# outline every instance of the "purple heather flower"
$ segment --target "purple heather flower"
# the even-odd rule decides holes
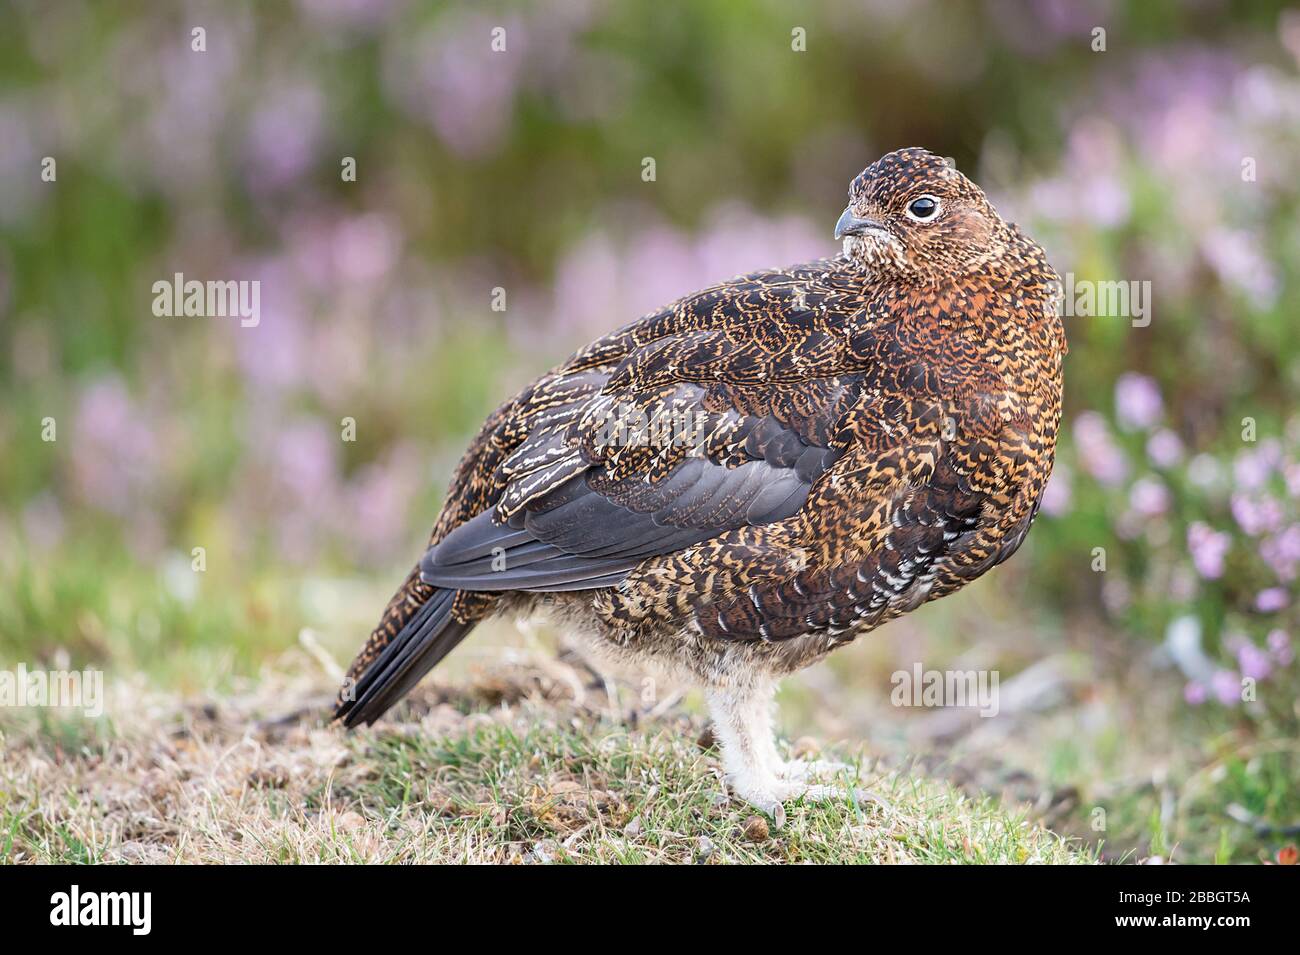
[[[435,23],[414,36],[402,37],[387,54],[384,69],[386,85],[401,105],[414,117],[428,122],[448,149],[463,159],[477,159],[494,154],[508,136],[516,97],[522,83],[528,31],[517,16],[495,17],[484,13],[455,11],[442,14]],[[506,53],[492,50],[493,28],[504,28],[508,42]]]
[[[283,427],[268,435],[270,455],[276,483],[288,500],[296,504],[314,504],[329,497],[334,488],[338,471],[339,443],[337,436],[326,426],[316,421],[301,421]]]
[[[1292,524],[1280,533],[1262,540],[1259,547],[1260,555],[1282,582],[1289,582],[1295,579],[1300,561],[1300,524]]]
[[[1288,495],[1294,498],[1300,498],[1300,462],[1290,462],[1285,466],[1284,474]]]
[[[1294,660],[1294,652],[1289,634],[1279,628],[1269,632],[1266,639],[1270,651],[1274,660],[1281,666],[1287,666]]]
[[[1189,526],[1187,533],[1187,542],[1196,571],[1205,579],[1217,579],[1222,576],[1224,569],[1224,561],[1231,544],[1231,540],[1228,534],[1216,531],[1203,522],[1196,522]]]
[[[1264,533],[1276,531],[1280,526],[1283,518],[1282,507],[1277,500],[1267,495],[1257,498],[1241,493],[1234,493],[1231,498],[1231,509],[1234,519],[1243,532],[1250,536],[1258,536]]]
[[[1189,681],[1184,688],[1184,698],[1187,703],[1191,705],[1196,706],[1203,704],[1208,698],[1208,692],[1204,684],[1194,681]]]
[[[94,380],[81,391],[72,422],[73,445],[79,451],[72,459],[72,483],[84,501],[106,512],[126,517],[134,507],[149,500],[159,477],[158,443],[155,430],[146,411],[135,402],[121,378],[114,375]]]
[[[1157,478],[1146,476],[1134,483],[1130,491],[1129,506],[1138,516],[1149,519],[1162,515],[1168,511],[1170,500],[1169,492],[1163,483]]]
[[[1037,0],[1027,4],[997,3],[989,5],[988,11],[990,23],[1019,55],[1043,60],[1060,46],[1063,40],[1074,40],[1079,37],[1086,37],[1093,22],[1105,22],[1106,11],[1112,6],[1107,0],[1077,3],[1067,3],[1062,0]],[[901,9],[903,4],[887,4],[890,9]]]
[[[1234,632],[1222,637],[1221,641],[1223,648],[1234,656],[1238,655],[1242,648],[1249,644],[1249,640],[1242,634],[1238,632]]]
[[[1265,485],[1278,462],[1278,455],[1274,446],[1270,444],[1262,444],[1259,448],[1246,450],[1239,453],[1234,460],[1233,469],[1233,477],[1238,487],[1244,490],[1256,490]]]
[[[1091,223],[1104,228],[1114,228],[1128,221],[1132,205],[1129,190],[1120,178],[1113,174],[1087,176],[1078,186],[1079,208],[1086,211]]]
[[[1273,265],[1266,256],[1257,237],[1244,230],[1219,227],[1206,230],[1201,237],[1201,254],[1226,285],[1233,286],[1259,307],[1270,307],[1276,299],[1280,289],[1280,281]]]
[[[1041,501],[1041,510],[1045,513],[1052,516],[1061,516],[1069,512],[1071,501],[1071,484],[1069,470],[1062,464],[1057,462],[1044,490]]]
[[[1247,640],[1237,651],[1236,655],[1243,677],[1259,680],[1267,679],[1273,669],[1273,662],[1268,653]]]
[[[248,178],[252,187],[258,191],[282,187],[299,179],[317,158],[318,146],[324,123],[324,99],[320,91],[307,80],[291,80],[285,85],[275,88],[265,100],[257,105],[249,121],[246,150]]]
[[[334,230],[332,237],[333,262],[341,275],[357,283],[365,283],[385,277],[393,267],[400,250],[400,238],[397,230],[383,215],[371,213],[344,220]]]
[[[1128,474],[1128,464],[1122,452],[1112,439],[1104,418],[1097,412],[1087,411],[1078,415],[1074,424],[1073,432],[1080,459],[1087,471],[1098,481],[1104,485],[1113,486],[1120,484]]]
[[[1241,494],[1233,494],[1230,503],[1232,511],[1232,520],[1236,521],[1236,525],[1252,537],[1256,537],[1262,529],[1258,520],[1255,501],[1249,495]]]
[[[1273,587],[1261,591],[1256,595],[1255,604],[1256,610],[1262,613],[1275,613],[1285,608],[1289,602],[1288,591],[1283,587]]]
[[[1161,468],[1172,468],[1182,461],[1184,453],[1183,443],[1176,433],[1166,428],[1153,432],[1146,445],[1147,454],[1152,463]]]
[[[1157,383],[1151,377],[1130,372],[1120,376],[1115,387],[1116,414],[1120,425],[1127,430],[1144,430],[1153,426],[1159,421],[1164,406]]]
[[[291,264],[282,260],[250,263],[241,270],[260,281],[260,322],[256,327],[242,328],[235,324],[232,331],[239,366],[249,383],[258,391],[282,392],[297,387],[307,379],[310,371],[311,339],[308,316],[297,275]]]
[[[1216,698],[1222,705],[1232,706],[1241,701],[1241,677],[1235,672],[1228,670],[1217,670],[1211,680],[1211,687]]]
[[[402,545],[409,531],[408,517],[411,503],[421,486],[427,463],[413,445],[399,444],[384,462],[364,468],[348,486],[345,493],[345,512],[356,522],[352,545],[358,560],[379,562],[394,548]]]

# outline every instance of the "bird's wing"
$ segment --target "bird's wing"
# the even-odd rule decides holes
[[[829,260],[790,269],[755,273],[689,296],[595,341],[496,411],[484,424],[459,465],[423,558],[391,601],[381,621],[351,666],[334,714],[350,725],[373,721],[460,641],[493,606],[502,590],[548,591],[609,588],[643,562],[738,529],[769,526],[799,511],[813,486],[844,450],[839,422],[858,399],[861,380],[854,370],[847,320],[861,310],[861,286]]]
[[[510,451],[495,468],[493,504],[447,533],[423,556],[420,579],[433,586],[474,591],[555,591],[611,587],[647,558],[673,553],[732,530],[781,522],[800,511],[815,483],[845,450],[841,421],[859,401],[860,381],[844,323],[855,307],[853,285],[836,286],[823,262],[799,269],[757,273],[702,292],[596,342],[524,394],[502,424]]]

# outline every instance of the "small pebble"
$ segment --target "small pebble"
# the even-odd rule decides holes
[[[534,858],[538,863],[545,864],[553,864],[556,860],[562,850],[557,841],[548,839],[540,842],[534,845],[532,851]]]
[[[743,832],[746,838],[752,842],[764,842],[770,837],[769,825],[764,817],[757,815],[752,815],[745,820]]]

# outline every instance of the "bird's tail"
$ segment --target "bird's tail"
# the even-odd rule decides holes
[[[457,591],[420,583],[417,569],[390,603],[382,621],[350,668],[335,704],[333,717],[351,728],[361,723],[371,724],[400,699],[468,634],[477,621],[460,621],[452,613]]]

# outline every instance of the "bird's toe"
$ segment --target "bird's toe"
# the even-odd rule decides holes
[[[859,809],[867,803],[874,803],[887,811],[892,808],[887,801],[872,791],[854,786],[819,784],[793,784],[788,800],[796,799],[806,803],[824,803],[847,802]]]

